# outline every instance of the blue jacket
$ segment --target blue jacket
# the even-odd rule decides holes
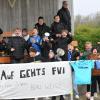
[[[41,52],[41,48],[42,38],[38,35],[34,36],[31,36],[28,41],[30,44],[31,42],[31,46],[39,52]],[[35,42],[33,42],[34,39]]]

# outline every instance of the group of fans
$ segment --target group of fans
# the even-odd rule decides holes
[[[1,55],[1,51],[5,51],[5,55],[7,52],[13,58],[11,63],[20,63],[39,62],[45,62],[64,61],[73,61],[81,59],[87,60],[88,59],[100,59],[100,55],[98,52],[97,48],[93,48],[91,42],[86,42],[85,46],[85,50],[87,50],[83,53],[80,53],[78,49],[79,48],[74,47],[72,43],[73,40],[71,32],[71,18],[70,13],[68,9],[68,5],[67,1],[63,1],[63,3],[62,7],[54,17],[54,21],[51,25],[51,27],[48,27],[44,21],[44,18],[40,16],[38,19],[38,23],[35,24],[33,29],[32,30],[32,34],[30,35],[29,36],[28,31],[25,27],[24,29],[16,28],[13,33],[12,36],[7,39],[2,38],[2,36],[1,36],[3,32],[1,28],[0,31],[0,53]],[[99,76],[92,78],[93,84],[92,86],[88,85],[86,96],[91,100],[94,100],[94,93],[96,97],[97,95],[96,96],[97,91],[97,80],[99,84],[100,85],[100,81]],[[77,87],[77,84],[74,89],[75,91],[75,98],[78,99],[79,99],[79,95]],[[60,100],[64,100],[64,96],[60,96]],[[52,97],[52,100],[56,100],[56,97]],[[94,86],[95,84],[95,88]],[[100,90],[100,86],[99,87]],[[93,58],[94,57],[96,58]]]

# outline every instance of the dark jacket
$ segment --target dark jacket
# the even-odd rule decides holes
[[[42,57],[47,58],[48,58],[49,51],[52,49],[52,45],[49,40],[48,42],[44,41],[43,41],[42,44]]]
[[[77,60],[76,57],[80,56],[80,52],[79,52],[75,50],[73,50],[72,53],[71,57],[71,61],[76,61]],[[68,61],[68,52],[66,52],[64,56],[62,58],[63,61]]]
[[[0,52],[5,51],[7,48],[6,42],[3,40],[1,41],[0,42]]]
[[[12,56],[16,59],[23,59],[24,57],[24,50],[26,49],[27,50],[28,49],[28,45],[26,41],[21,37],[15,36],[17,37],[11,37],[8,41],[8,47],[10,51],[12,49],[10,48],[15,48],[15,51],[11,52]]]
[[[3,55],[9,55],[9,50],[8,50],[6,41],[3,39],[4,40],[0,41],[0,53],[1,57]]]
[[[57,15],[59,15],[61,19],[61,22],[65,24],[69,32],[71,32],[71,18],[69,10],[62,7],[58,12]]]
[[[55,38],[56,34],[61,34],[61,32],[64,28],[65,30],[65,25],[63,23],[59,22],[60,23],[55,22],[51,24],[51,29],[52,37]]]
[[[42,62],[42,58],[41,55],[37,55],[36,57],[32,57],[28,56],[28,57],[24,59],[24,63],[28,63],[37,62]]]
[[[58,39],[56,43],[57,47],[55,48],[61,48],[65,50],[68,44],[70,44],[72,41],[72,36],[69,36],[69,34],[66,38],[62,38],[62,37]]]
[[[45,32],[50,32],[50,28],[44,23],[45,24],[41,25],[38,23],[36,25],[35,23],[35,27],[39,30],[39,35],[42,37],[43,36]]]
[[[45,58],[43,62],[58,62],[59,60],[54,57],[51,59],[47,58],[46,60]]]

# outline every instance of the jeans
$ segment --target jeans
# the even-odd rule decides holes
[[[75,73],[74,72],[72,73],[73,79],[73,87],[75,95],[79,95],[78,88],[77,84],[74,83],[75,77]]]

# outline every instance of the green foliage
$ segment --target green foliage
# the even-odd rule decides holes
[[[74,39],[78,41],[79,45],[80,52],[81,51],[85,50],[84,49],[84,45],[86,41],[89,41],[93,43],[93,45],[97,45],[95,44],[100,41],[100,25],[99,27],[95,27],[89,23],[90,24],[85,24],[87,23],[83,24],[78,24],[76,28],[75,26],[75,34]]]

